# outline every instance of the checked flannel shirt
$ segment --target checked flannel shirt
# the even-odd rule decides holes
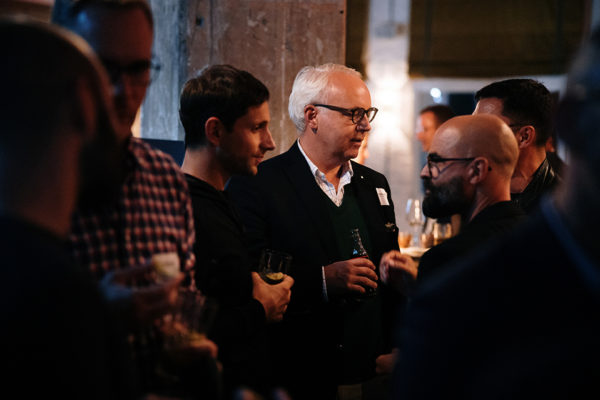
[[[88,268],[96,279],[100,279],[105,273],[112,270],[144,265],[155,253],[175,252],[179,255],[181,270],[185,272],[193,286],[193,270],[195,259],[193,248],[195,236],[190,198],[186,181],[180,170],[171,157],[160,151],[152,148],[140,139],[132,137],[128,145],[129,159],[129,173],[122,187],[117,204],[90,212],[77,211],[73,218],[69,240],[72,254],[78,264]]]

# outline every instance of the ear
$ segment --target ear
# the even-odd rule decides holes
[[[306,125],[306,127],[311,129],[314,133],[316,133],[318,129],[318,122],[316,116],[317,118],[318,113],[315,107],[311,104],[305,106],[304,111],[304,117]]]
[[[486,178],[491,169],[489,162],[486,158],[482,157],[478,157],[470,163],[471,164],[467,170],[468,176],[468,182],[473,185],[479,184],[481,182]]]
[[[220,140],[222,136],[225,129],[221,121],[216,117],[210,117],[205,123],[205,135],[208,143],[217,148],[220,144]]]
[[[520,150],[521,149],[532,145],[535,143],[536,133],[535,129],[532,125],[527,125],[522,127],[515,135]]]

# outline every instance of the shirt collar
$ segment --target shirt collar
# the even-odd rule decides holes
[[[324,173],[320,171],[316,165],[309,158],[304,151],[300,143],[299,138],[297,141],[298,147],[301,153],[307,162],[313,175],[318,178],[324,178]],[[342,170],[340,176],[342,179],[347,173],[350,179],[353,177],[353,169],[350,160],[341,165]]]

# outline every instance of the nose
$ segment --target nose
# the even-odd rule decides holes
[[[425,163],[420,173],[420,177],[423,179],[424,178],[431,178],[431,176],[429,168],[427,163]]]
[[[127,103],[128,100],[132,98],[135,89],[132,83],[130,78],[125,74],[119,74],[118,76],[114,77],[111,81],[115,98],[122,103]]]
[[[274,150],[276,146],[271,134],[270,129],[267,128],[264,133],[262,137],[261,144],[261,148],[265,150],[265,151],[269,151]]]
[[[371,126],[366,114],[365,114],[358,124],[356,124],[358,132],[359,131],[368,132],[371,130]]]

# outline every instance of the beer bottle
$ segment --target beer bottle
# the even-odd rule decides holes
[[[351,229],[351,235],[353,243],[352,252],[352,258],[369,258],[368,254],[363,244],[358,228],[353,228],[355,229]],[[375,295],[375,289],[370,287],[366,287],[366,292],[361,296],[366,297],[370,297]]]

